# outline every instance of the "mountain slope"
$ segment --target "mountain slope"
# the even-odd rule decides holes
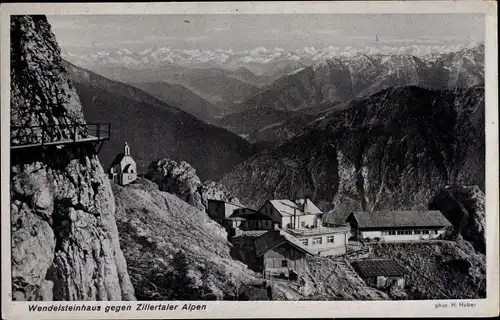
[[[477,184],[484,189],[484,89],[480,87],[453,90],[433,91],[416,87],[403,87],[385,90],[367,98],[353,101],[343,110],[334,109],[309,125],[309,129],[304,133],[271,150],[261,152],[239,165],[220,181],[244,203],[259,205],[268,198],[303,196],[307,195],[327,209],[343,204],[346,208],[374,210],[388,208],[426,208],[433,195],[445,185],[453,183]]]
[[[124,187],[112,183],[113,190],[116,200],[118,229],[125,257],[127,259],[130,276],[135,287],[138,300],[193,300],[234,299],[238,292],[239,287],[253,279],[255,275],[243,264],[232,259],[230,255],[231,245],[227,240],[226,230],[208,217],[206,213],[188,204],[170,193],[159,191],[157,185],[141,177],[138,181]]]
[[[408,55],[358,55],[353,57],[335,58],[319,62],[311,66],[299,69],[279,79],[272,84],[264,88],[258,93],[242,102],[241,108],[245,113],[231,115],[231,119],[221,119],[220,125],[234,131],[234,125],[226,125],[230,121],[235,124],[237,116],[250,118],[250,112],[257,118],[262,109],[271,108],[281,110],[295,111],[312,108],[317,108],[325,104],[343,102],[356,98],[361,98],[391,87],[412,85],[432,89],[446,89],[484,84],[484,45],[479,45],[473,48],[469,48],[450,54],[419,57]],[[265,118],[253,124],[253,128],[260,129],[270,124]],[[238,128],[235,132],[246,133],[244,128]]]
[[[191,114],[208,123],[212,122],[214,117],[219,116],[222,112],[219,108],[191,91],[182,85],[178,84],[171,84],[164,82],[145,82],[141,83],[135,83],[134,86],[141,89],[162,101],[170,105],[174,105],[182,110]]]
[[[89,121],[98,122],[112,122],[112,137],[110,141],[105,143],[99,155],[104,166],[108,167],[116,154],[122,150],[125,140],[129,143],[134,157],[138,164],[138,170],[145,172],[149,164],[156,159],[164,157],[188,161],[198,168],[198,173],[204,180],[213,179],[225,172],[252,154],[252,146],[246,141],[223,129],[212,126],[179,109],[162,102],[137,88],[121,83],[109,80],[91,72],[84,70],[73,65],[68,65],[68,71],[75,84],[76,90],[82,102],[84,114]]]
[[[194,89],[198,92],[203,93],[205,97],[209,97],[214,101],[223,100],[233,102],[239,102],[250,96],[254,93],[258,91],[258,88],[250,84],[237,79],[222,75],[217,76],[203,77],[192,79],[186,82],[186,86]]]
[[[216,124],[233,132],[239,134],[244,134],[270,126],[290,117],[294,112],[278,110],[273,108],[259,108],[257,113],[255,109],[252,109],[234,113],[215,120]]]

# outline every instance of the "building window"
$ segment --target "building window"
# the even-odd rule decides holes
[[[389,231],[388,234],[391,235],[396,235],[396,231]]]
[[[286,226],[287,229],[291,228],[291,223],[287,223]]]
[[[316,238],[312,238],[312,242],[313,246],[315,244],[322,244],[322,237],[314,237]]]
[[[421,231],[419,230],[414,230],[414,234],[419,235],[421,234]]]
[[[281,266],[284,267],[288,267],[288,261],[286,260],[282,260]]]
[[[334,243],[334,236],[327,236],[326,241],[327,239],[327,243]]]
[[[404,231],[400,230],[398,230],[397,233],[397,235],[403,235],[404,233]]]
[[[301,227],[305,227],[306,224],[303,220],[301,223]]]
[[[301,241],[303,245],[308,246],[308,239],[302,239],[299,241]]]
[[[429,230],[422,230],[422,234],[429,234]]]

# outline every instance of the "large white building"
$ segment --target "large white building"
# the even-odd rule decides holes
[[[447,228],[452,226],[450,222],[444,217],[440,211],[432,210],[424,211],[375,211],[371,212],[363,211],[359,211],[350,213],[346,220],[351,226],[351,232],[357,240],[366,241],[376,240],[389,241],[407,241],[433,239],[437,238],[444,233]]]
[[[307,199],[298,199],[294,201],[286,199],[270,200],[266,201],[258,211],[272,218],[273,222],[278,223],[279,227],[283,229],[298,229],[313,228],[321,226],[321,218],[322,212],[311,200],[306,198]]]
[[[344,254],[347,250],[347,246],[350,235],[350,229],[349,225],[343,225],[330,228],[323,225],[322,220],[323,213],[309,198],[297,199],[293,201],[288,199],[268,200],[264,204],[259,210],[259,212],[270,217],[275,224],[302,243],[302,245],[315,254],[324,256]]]

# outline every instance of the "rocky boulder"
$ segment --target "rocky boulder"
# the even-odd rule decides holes
[[[190,164],[184,161],[179,162],[168,159],[161,159],[152,163],[149,168],[146,178],[154,182],[158,185],[160,190],[176,195],[181,199],[193,206],[204,211],[207,207],[209,199],[222,200],[240,204],[239,200],[231,194],[229,190],[224,186],[212,181],[207,181],[202,183],[195,170]]]

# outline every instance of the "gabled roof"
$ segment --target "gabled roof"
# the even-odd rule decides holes
[[[123,153],[118,153],[113,161],[110,166],[113,167],[118,164],[120,164],[120,163],[125,156],[125,154]]]
[[[323,212],[309,199],[298,199],[301,203],[298,205],[292,201],[288,199],[276,199],[267,201],[283,216],[302,215],[316,214],[320,214]]]
[[[356,261],[351,264],[358,273],[363,278],[382,276],[388,277],[395,276],[403,276],[407,273],[405,269],[400,264],[393,260],[387,259],[371,259],[369,260],[364,260]]]
[[[444,217],[440,211],[434,210],[426,210],[424,211],[375,211],[371,212],[363,211],[352,212],[351,214],[355,217],[358,223],[358,227],[361,229],[366,228],[386,228],[409,227],[446,227],[451,226],[451,223]]]
[[[300,213],[298,208],[296,204],[291,201],[287,199],[282,199],[278,200],[268,200],[269,203],[282,215],[295,215],[293,214],[299,215]]]
[[[307,199],[304,199],[303,211],[307,214],[322,214],[322,212],[310,199],[306,198]]]
[[[288,243],[293,246],[297,249],[308,254],[315,255],[297,239],[291,235],[286,233],[281,230],[271,230],[259,237],[255,242],[255,248],[257,257],[261,256],[267,252],[283,244],[284,243]]]

